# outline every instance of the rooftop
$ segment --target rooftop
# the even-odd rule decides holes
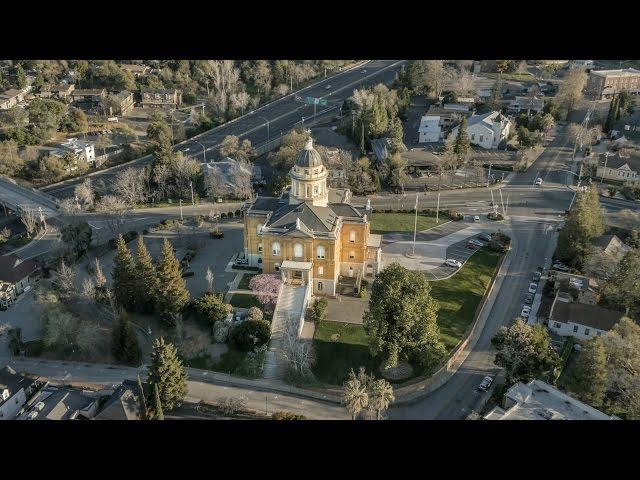
[[[620,319],[624,317],[624,313],[604,308],[597,305],[592,305],[574,302],[568,302],[565,298],[555,297],[549,317],[550,321],[555,321],[563,323],[572,323],[604,331],[609,331]]]
[[[494,407],[483,419],[490,420],[617,420],[617,417],[608,415],[564,393],[552,386],[539,380],[533,380],[527,384],[519,382],[512,386],[505,395],[505,404],[508,408]]]
[[[631,247],[625,244],[615,235],[602,235],[592,240],[592,244],[603,249],[605,253],[617,257],[621,260],[622,257],[631,250]]]
[[[22,388],[27,389],[36,381],[33,378],[19,374],[10,366],[6,365],[4,368],[0,369],[0,392],[6,389],[9,391],[9,398],[12,396]],[[0,404],[3,403],[2,397],[0,397]]]
[[[23,260],[14,255],[5,255],[0,257],[0,281],[11,283],[15,283],[30,275],[39,269],[39,265],[35,262],[31,260]]]
[[[599,70],[592,70],[591,73],[593,75],[605,77],[629,77],[636,76],[640,75],[640,70],[632,68],[628,68],[626,69]]]
[[[136,382],[125,380],[114,392],[104,405],[99,413],[95,416],[95,420],[139,420],[141,415],[141,410],[139,394],[140,393]]]

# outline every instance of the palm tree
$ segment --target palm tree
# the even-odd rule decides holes
[[[352,420],[356,420],[358,413],[367,407],[369,403],[369,397],[366,382],[363,382],[362,375],[357,376],[352,369],[349,374],[349,378],[344,385],[343,400],[347,409],[352,415]]]
[[[389,382],[383,379],[374,381],[372,384],[369,405],[376,411],[377,419],[381,421],[383,412],[387,410],[389,406],[389,404],[395,400],[393,389]]]

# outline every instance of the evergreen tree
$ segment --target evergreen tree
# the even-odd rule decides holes
[[[147,249],[142,236],[139,236],[137,240],[136,275],[136,311],[143,313],[152,313],[155,303],[155,294],[157,290],[158,280],[155,267],[152,258]]]
[[[135,295],[135,285],[136,279],[134,259],[121,234],[119,234],[117,240],[117,253],[114,262],[114,266],[112,274],[113,284],[113,292],[119,306],[128,310],[132,309],[134,305]]]
[[[137,376],[137,382],[140,395],[141,420],[149,420],[149,414],[146,401],[144,387],[141,380],[139,373]]]
[[[467,131],[467,121],[466,117],[463,117],[459,126],[453,149],[454,153],[458,156],[459,159],[463,159],[467,155],[470,150],[470,142]]]
[[[610,104],[605,124],[605,129],[604,127],[605,132],[610,132],[613,127],[613,125],[615,121],[615,107],[617,100],[617,95],[616,97],[615,95]]]
[[[162,257],[157,267],[157,277],[156,310],[164,320],[171,324],[175,323],[176,316],[182,311],[189,301],[189,293],[186,287],[186,283],[182,275],[180,264],[175,255],[171,243],[165,238],[162,251]]]
[[[123,342],[122,327],[121,315],[116,315],[112,323],[111,330],[111,351],[114,358],[119,361],[121,357],[124,350]]]
[[[169,410],[180,406],[187,392],[187,385],[186,374],[182,363],[178,357],[177,350],[172,344],[165,342],[163,338],[154,340],[151,362],[148,373],[148,383],[153,388],[157,388],[162,405]]]
[[[382,97],[378,95],[374,101],[371,113],[371,120],[369,124],[369,136],[373,138],[378,138],[386,132],[388,128],[388,118],[386,109]]]
[[[618,95],[616,95],[615,102],[615,111],[614,109],[615,115],[614,117],[616,122],[617,121],[620,119],[620,109],[621,111],[620,104],[620,96]]]
[[[607,381],[607,360],[605,348],[600,337],[596,337],[589,341],[584,347],[577,358],[574,371],[571,381],[570,390],[582,401],[598,409],[603,403],[606,391]]]
[[[23,65],[18,64],[15,69],[16,77],[16,88],[19,89],[24,89],[26,86],[26,77],[25,72],[22,66]]]
[[[122,326],[122,344],[123,348],[122,355],[122,361],[128,365],[135,366],[139,366],[141,362],[142,354],[135,331],[131,323],[126,316],[121,320]]]
[[[403,135],[403,129],[401,121],[396,117],[394,117],[391,122],[391,126],[389,134],[391,138],[392,147],[395,153],[400,152],[404,150]]]
[[[160,398],[158,386],[156,383],[154,386],[154,419],[157,420],[164,420],[164,416],[162,407],[162,403]]]

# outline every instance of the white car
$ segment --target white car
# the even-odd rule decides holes
[[[537,178],[535,182],[535,185],[540,186],[544,183],[543,182],[542,178]]]
[[[529,286],[528,292],[532,294],[535,294],[537,290],[537,284],[532,282]]]
[[[552,267],[553,269],[561,271],[566,272],[569,270],[569,267],[559,262],[555,263],[554,263]]]
[[[525,319],[529,317],[530,316],[531,308],[530,306],[526,305],[524,306],[523,307],[520,316]]]
[[[493,377],[491,376],[485,376],[484,378],[478,387],[479,390],[486,392],[490,387],[493,382]]]
[[[325,87],[327,90],[330,89],[331,89],[331,85],[330,84]]]
[[[469,239],[468,243],[472,244],[480,248],[484,246],[484,243],[480,242],[479,240],[473,239]]]
[[[473,218],[474,223],[475,222],[479,222],[480,221],[480,217],[477,215],[476,214]]]
[[[447,265],[451,267],[457,268],[461,268],[462,267],[462,263],[460,261],[453,259],[447,259],[445,263]]]

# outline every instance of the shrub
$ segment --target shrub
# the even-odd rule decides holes
[[[219,399],[216,403],[216,406],[223,414],[231,416],[246,411],[247,398],[242,396],[236,397],[228,397]]]
[[[314,322],[319,323],[323,321],[326,317],[326,313],[328,306],[328,302],[326,298],[320,297],[315,300],[310,309],[311,316]]]
[[[257,307],[253,307],[249,308],[247,315],[247,320],[263,320],[263,313],[261,309]]]
[[[239,209],[235,211],[235,216],[238,217],[242,216],[242,214],[241,209],[240,211]]]
[[[210,231],[210,238],[215,239],[220,239],[224,237],[224,236],[223,232]]]
[[[274,412],[272,415],[272,420],[306,420],[306,417],[304,415],[296,414],[291,412],[281,411],[277,411],[279,412]]]
[[[506,253],[508,249],[508,246],[499,242],[495,240],[491,240],[488,244],[488,248],[492,251],[498,252],[501,253]]]
[[[230,335],[230,339],[237,348],[243,351],[251,351],[267,343],[270,337],[270,325],[268,321],[264,320],[246,320],[231,331]]]
[[[222,294],[207,292],[200,297],[192,301],[192,309],[200,320],[209,324],[212,325],[217,322],[225,319],[232,309],[231,305],[223,303],[223,298]]]
[[[230,327],[231,323],[224,320],[215,322],[212,330],[213,340],[216,343],[223,343],[227,342],[229,335]]]
[[[500,213],[496,213],[492,212],[488,214],[487,213],[487,218],[494,221],[500,221],[504,219],[504,216]]]
[[[367,290],[367,288],[365,285],[361,285],[361,287],[358,293],[358,297],[360,298],[364,298],[366,294]]]
[[[223,212],[222,214],[221,212],[220,218],[227,218],[227,214]]]

